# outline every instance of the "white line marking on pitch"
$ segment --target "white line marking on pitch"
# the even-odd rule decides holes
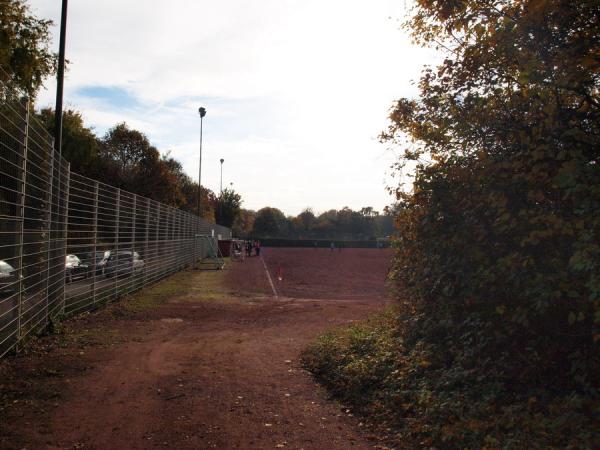
[[[268,269],[264,260],[262,256],[261,255],[261,260],[265,269],[268,280],[273,292],[275,299],[279,298],[278,297],[278,295],[276,289],[274,285]]]

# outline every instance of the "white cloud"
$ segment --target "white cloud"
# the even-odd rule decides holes
[[[246,207],[276,206],[292,215],[309,205],[318,210],[371,205],[380,210],[390,199],[384,189],[386,174],[395,156],[376,141],[377,134],[386,127],[388,110],[394,99],[416,93],[409,80],[417,78],[422,64],[433,60],[433,53],[412,47],[406,35],[397,28],[406,11],[405,3],[394,0],[277,0],[212,2],[185,0],[160,1],[106,0],[101,1],[81,0],[69,4],[67,57],[71,62],[66,83],[65,102],[82,111],[87,122],[101,132],[122,120],[146,133],[154,144],[181,160],[190,176],[197,177],[198,125],[197,106],[206,106],[203,164],[203,183],[218,190],[219,158],[225,158],[224,175],[243,196]],[[119,87],[136,99],[136,105],[125,108],[77,94],[81,88],[92,86]],[[60,1],[30,0],[37,15],[58,20]],[[53,104],[53,81],[39,98],[42,104]]]

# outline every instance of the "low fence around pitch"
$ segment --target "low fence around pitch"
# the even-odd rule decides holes
[[[263,247],[285,247],[308,248],[330,248],[332,243],[333,243],[336,248],[390,248],[390,239],[370,240],[362,240],[310,239],[296,239],[274,238],[257,238]]]
[[[0,209],[0,357],[19,346],[29,336],[41,331],[58,318],[95,308],[197,263],[210,253],[205,239],[199,241],[196,236],[204,236],[215,240],[231,238],[231,230],[180,210],[80,175],[70,171],[70,165],[53,148],[53,139],[31,113],[31,104],[17,98],[0,84]]]

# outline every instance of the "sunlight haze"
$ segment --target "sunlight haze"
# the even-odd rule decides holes
[[[318,212],[348,206],[356,210],[368,205],[380,210],[392,200],[384,188],[396,182],[389,174],[397,153],[378,142],[377,136],[387,125],[387,112],[396,98],[415,95],[415,87],[410,80],[416,80],[424,63],[432,62],[432,52],[415,47],[400,26],[411,2],[397,1],[302,1],[286,0],[213,2],[180,0],[167,2],[149,1],[83,0],[69,3],[66,58],[70,61],[65,81],[65,107],[78,110],[101,137],[112,126],[123,121],[146,134],[154,145],[182,162],[187,173],[197,181],[198,171],[199,125],[198,106],[205,106],[202,166],[202,184],[217,192],[219,185],[219,159],[224,157],[223,184],[242,194],[244,208],[276,207],[288,214],[297,214],[307,206]],[[37,16],[53,20],[56,49],[61,2],[45,0],[31,0],[31,9]],[[55,80],[51,79],[39,95],[38,106],[54,106]]]

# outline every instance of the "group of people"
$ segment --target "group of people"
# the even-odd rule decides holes
[[[256,256],[260,256],[260,254],[261,246],[260,241],[256,240],[256,241],[252,240],[248,240],[247,242],[246,240],[246,256],[249,256],[248,257],[252,256],[252,251],[254,250]]]
[[[329,247],[332,252],[335,250],[336,246],[334,242],[333,241],[331,242]],[[342,248],[342,245],[340,241],[337,246],[338,252],[341,252]],[[314,249],[316,250],[319,246],[317,241],[314,241]]]

